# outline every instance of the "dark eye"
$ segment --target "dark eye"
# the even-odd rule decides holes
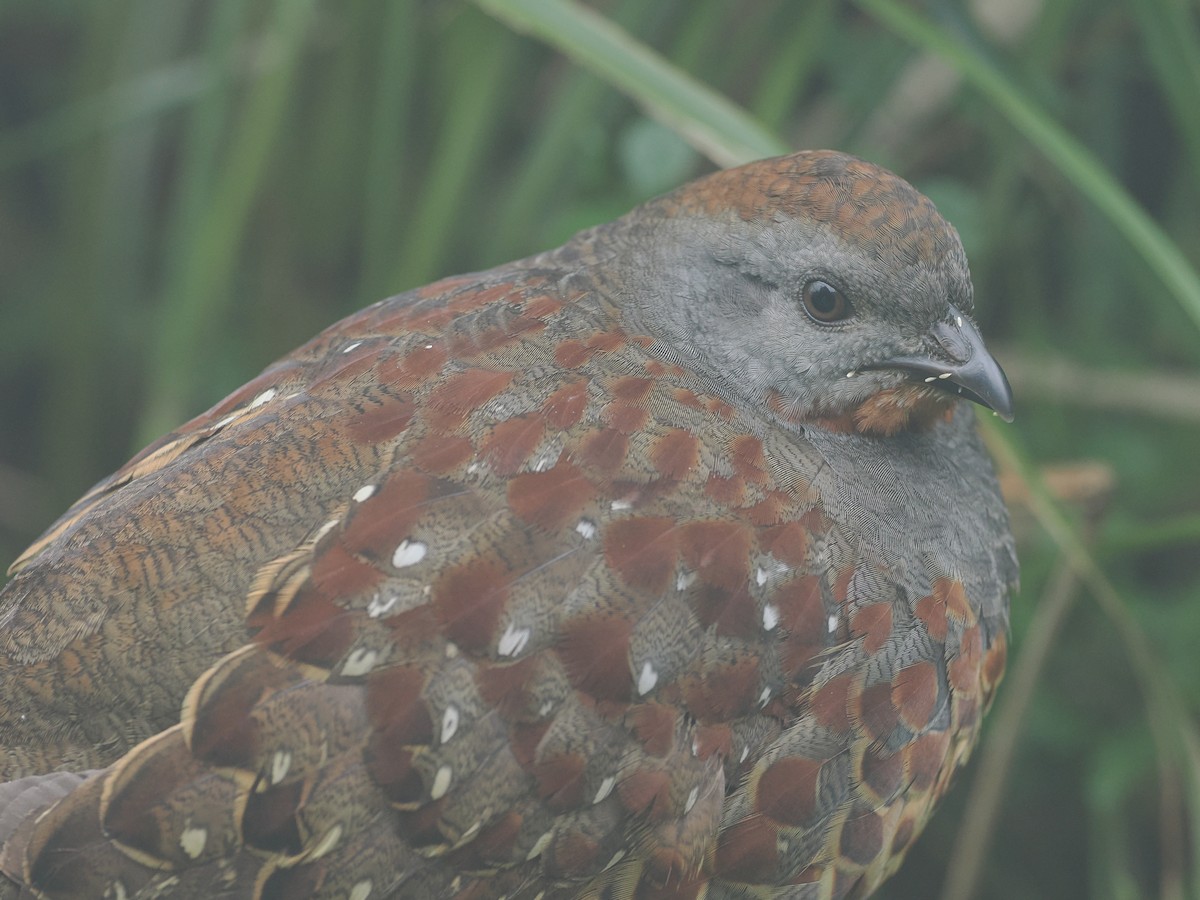
[[[824,280],[812,280],[805,285],[802,292],[802,301],[806,312],[815,321],[821,324],[830,324],[842,321],[852,316],[854,311],[851,305],[842,292]]]

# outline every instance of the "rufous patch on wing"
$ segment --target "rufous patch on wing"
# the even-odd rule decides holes
[[[442,570],[433,586],[432,593],[433,602],[448,637],[458,645],[476,651],[486,650],[495,639],[497,624],[508,600],[512,573],[502,560],[491,557],[476,557]]]
[[[587,761],[581,753],[568,752],[559,754],[547,755],[535,761],[532,772],[537,784],[538,794],[550,809],[561,811],[579,806],[583,802],[585,782],[584,775]]]
[[[367,499],[353,507],[343,529],[342,541],[358,553],[368,555],[373,559],[390,559],[399,543],[412,536],[413,529],[424,512],[424,504],[439,492],[434,479],[411,470],[402,470],[390,476]]]
[[[671,811],[671,803],[670,794],[671,780],[669,772],[656,768],[642,768],[633,771],[626,775],[617,786],[616,791],[622,802],[630,812],[643,815],[651,822],[662,821]]]
[[[544,418],[534,415],[525,415],[497,423],[482,444],[480,454],[497,474],[510,475],[519,471],[542,440],[545,432]]]
[[[565,305],[563,301],[549,294],[539,294],[525,300],[524,310],[527,314],[536,318],[546,319],[552,317],[562,310]]]
[[[411,421],[415,412],[415,405],[412,398],[406,393],[381,392],[370,402],[364,403],[362,410],[350,414],[345,420],[345,427],[350,437],[359,444],[376,444],[393,438],[405,430]]]
[[[564,876],[577,878],[593,872],[596,868],[601,846],[596,840],[576,829],[566,829],[556,837],[549,852],[554,870]]]
[[[739,476],[724,477],[714,473],[709,475],[704,487],[705,495],[717,503],[729,508],[741,507],[745,503],[746,489],[745,480]]]
[[[755,784],[755,804],[758,811],[779,822],[795,826],[802,826],[810,824],[818,808],[818,780],[824,761],[800,756],[782,756],[761,772]]]
[[[803,565],[806,557],[809,540],[809,531],[799,522],[787,522],[768,529],[760,539],[763,548],[781,562],[789,566],[797,567]]]
[[[754,814],[722,830],[718,838],[714,866],[717,874],[728,880],[755,883],[771,878],[776,870],[779,859],[778,843],[779,826],[766,816]]]
[[[554,391],[546,400],[542,411],[547,425],[553,429],[566,430],[579,422],[587,405],[587,382],[580,379],[568,383]]]
[[[265,696],[295,686],[304,678],[296,669],[281,667],[254,645],[247,645],[228,656],[198,679],[185,698],[181,720],[185,740],[195,757],[220,765],[236,765],[256,756],[260,750],[260,723],[251,714],[256,704]]]
[[[329,669],[348,652],[353,642],[354,630],[351,613],[336,601],[310,585],[300,589],[290,601],[284,614],[266,621],[255,636],[256,642],[293,659]]]
[[[632,733],[641,744],[647,754],[659,757],[665,756],[674,746],[676,730],[681,714],[679,709],[671,705],[651,701],[633,706],[627,711],[625,720]]]
[[[699,441],[696,436],[681,428],[672,428],[656,439],[650,450],[650,461],[662,476],[674,479],[682,479],[697,465],[699,458]]]
[[[902,669],[893,676],[892,703],[899,712],[901,720],[908,729],[915,732],[920,732],[929,724],[936,708],[939,690],[937,669],[931,661],[919,661]]]
[[[891,635],[893,624],[893,610],[890,602],[881,602],[866,605],[855,610],[850,617],[850,629],[852,634],[864,637],[863,649],[866,654],[873,655],[881,649]]]
[[[632,517],[611,522],[606,526],[604,536],[605,558],[610,568],[630,587],[643,589],[654,594],[663,593],[675,575],[679,542],[679,532],[673,519],[668,517]]]
[[[884,825],[882,817],[862,805],[858,805],[850,810],[843,823],[839,839],[839,849],[842,857],[860,866],[866,866],[873,862],[883,848]]]
[[[471,368],[445,378],[429,394],[423,414],[431,426],[444,430],[457,428],[469,414],[477,410],[508,387],[516,375],[514,371],[480,368]]]
[[[619,470],[625,461],[628,448],[628,436],[612,426],[591,430],[582,440],[575,454],[580,463],[588,468],[606,476],[611,476]]]
[[[698,572],[701,578],[708,583],[722,588],[731,589],[746,585],[749,573],[750,534],[747,528],[739,522],[720,520],[701,520],[684,523],[680,528],[679,548],[685,565]]]
[[[649,420],[649,413],[644,407],[622,402],[611,402],[603,410],[601,416],[603,420],[615,430],[625,435],[632,435],[643,430]]]
[[[737,435],[730,443],[730,460],[734,473],[740,476],[750,483],[761,484],[768,480],[767,462],[761,440],[753,435]]]
[[[307,389],[310,394],[318,395],[327,387],[332,387],[334,392],[344,391],[346,384],[379,364],[381,360],[388,358],[393,352],[390,346],[377,343],[364,342],[357,346],[328,357],[313,374]]]
[[[946,762],[950,744],[951,736],[948,731],[931,731],[917,737],[901,752],[907,759],[907,771],[913,790],[926,791],[933,787]]]
[[[810,708],[815,720],[824,727],[838,733],[845,733],[850,730],[851,722],[848,712],[848,702],[853,675],[846,673],[834,677],[813,690],[810,701]]]
[[[948,674],[951,687],[960,693],[975,694],[979,693],[982,661],[982,637],[979,625],[973,625],[963,631],[958,651],[948,665]]]
[[[504,282],[492,286],[483,288],[473,287],[458,291],[451,296],[446,305],[448,309],[457,314],[467,313],[499,301],[517,297],[522,288],[510,282]]]
[[[945,605],[939,598],[933,595],[927,595],[920,598],[914,606],[915,615],[923,622],[931,638],[939,642],[945,641],[948,631],[948,623]]]
[[[699,671],[690,672],[679,679],[680,686],[688,713],[700,724],[720,723],[747,714],[754,709],[760,696],[760,666],[758,658],[745,654],[723,658],[705,660]]]
[[[409,452],[409,459],[417,469],[432,474],[446,474],[464,465],[475,456],[475,449],[471,439],[462,435],[450,435],[431,431],[426,433],[413,443]]]
[[[367,712],[372,726],[391,746],[429,745],[434,740],[434,725],[423,693],[429,676],[418,665],[397,665],[377,670],[367,678]]]
[[[1007,640],[1003,634],[994,635],[990,645],[984,655],[982,670],[982,680],[985,702],[990,702],[993,694],[1002,679],[1005,670],[1007,653]]]
[[[441,341],[417,345],[401,357],[386,357],[379,365],[378,378],[381,383],[404,389],[414,388],[437,376],[443,371],[448,359],[448,354]]]
[[[359,558],[339,542],[335,541],[323,545],[319,553],[314,556],[311,572],[312,583],[319,591],[331,597],[346,597],[361,593],[378,585],[383,580],[383,573],[375,566]]]
[[[502,324],[489,327],[479,331],[454,333],[448,340],[449,349],[451,353],[460,358],[467,358],[495,352],[502,347],[519,342],[530,332],[537,331],[545,327],[545,323],[538,319],[522,315],[507,317]]]
[[[899,722],[899,714],[892,702],[890,682],[881,682],[861,688],[856,697],[852,696],[852,708],[853,715],[872,739],[883,741],[889,737]]]
[[[633,404],[638,404],[643,402],[654,387],[656,382],[653,378],[638,376],[623,376],[607,380],[606,385],[608,395],[618,400]]]
[[[963,585],[958,581],[944,576],[935,580],[933,587],[933,596],[939,600],[943,605],[949,618],[960,623],[975,619],[974,615],[966,599]]]
[[[573,686],[598,700],[627,701],[632,695],[635,680],[630,670],[629,651],[632,623],[626,618],[613,615],[593,614],[574,617],[563,624],[560,641],[556,649]]]
[[[905,756],[900,752],[893,752],[881,744],[872,742],[866,744],[858,761],[856,775],[861,784],[869,791],[873,801],[880,806],[888,805],[905,786]]]
[[[597,492],[579,467],[568,460],[560,459],[552,468],[539,472],[527,472],[516,475],[509,482],[507,496],[509,507],[527,523],[547,529],[558,528],[577,519],[585,506],[596,498]]]

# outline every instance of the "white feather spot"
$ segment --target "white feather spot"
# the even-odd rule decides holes
[[[113,900],[128,900],[128,894],[123,882],[117,880],[112,881]]]
[[[456,644],[452,642],[447,642],[444,652],[447,659],[452,659],[458,656],[459,650]]]
[[[350,653],[342,667],[342,675],[349,677],[355,677],[367,674],[373,670],[381,655],[374,649],[359,647]]]
[[[335,848],[340,841],[343,829],[341,824],[337,824],[326,832],[309,856],[309,860],[316,860],[327,854]]]
[[[949,379],[953,373],[949,372],[938,374],[937,378],[942,380]]]
[[[414,565],[424,558],[427,552],[427,546],[424,542],[406,539],[399,544],[392,557],[392,563],[395,568],[402,568]]]
[[[650,661],[645,661],[642,666],[637,685],[638,693],[644,695],[653,689],[657,683],[658,679],[658,674]]]
[[[765,706],[772,696],[772,688],[769,686],[763,688],[759,698],[759,704]]]
[[[960,316],[956,316],[956,323],[959,328],[962,328],[963,324],[963,318]]]
[[[318,528],[313,537],[314,542],[318,541],[326,535],[330,531],[339,524],[339,519],[331,519],[324,523]]]
[[[767,572],[761,567],[756,567],[755,579],[757,586],[762,586],[767,582],[768,578]]]
[[[677,575],[676,584],[677,591],[683,591],[695,581],[697,576],[695,572],[688,571],[686,572],[681,572]]]
[[[531,634],[531,630],[527,628],[517,628],[510,622],[498,643],[497,652],[502,656],[515,656],[521,652],[527,644]]]
[[[272,785],[278,785],[286,776],[292,763],[293,757],[291,751],[279,750],[273,754],[271,765],[270,780]]]
[[[830,614],[827,621],[827,631],[831,634],[836,632],[838,624],[838,618],[836,614]]]
[[[473,474],[478,471],[479,465],[476,463],[472,463],[467,467],[466,472],[469,474]]]
[[[614,511],[626,510],[632,508],[632,502],[627,499],[619,499],[611,501],[610,508]]]
[[[527,855],[527,860],[533,860],[541,854],[549,844],[553,837],[553,830],[548,830],[539,837]]]
[[[434,345],[431,343],[426,343],[428,344],[424,345],[424,349],[432,349]]]
[[[377,595],[368,603],[367,610],[369,618],[378,618],[387,614],[397,603],[399,598],[395,595],[383,596]]]
[[[684,811],[685,815],[691,811],[698,800],[699,788],[698,786],[692,788],[686,800]]]
[[[349,353],[356,349],[364,343],[360,340],[351,343],[345,347],[342,351],[342,353]],[[369,888],[368,891],[369,894]]]
[[[553,701],[547,700],[540,705],[538,712],[539,717],[545,717],[553,710],[554,706]]]
[[[262,406],[274,399],[277,393],[276,388],[268,388],[255,397],[247,406],[247,410],[252,410]]]
[[[447,766],[442,766],[436,772],[430,792],[431,799],[436,801],[446,795],[451,785],[453,774],[451,767]]]
[[[482,820],[477,820],[463,832],[459,840],[460,843],[464,843],[470,841],[478,834],[482,827]]]
[[[700,741],[698,736],[693,739],[691,750],[693,756],[699,756],[701,751],[701,746]]]
[[[457,731],[459,723],[459,712],[455,706],[451,705],[444,710],[442,721],[441,742],[443,745],[454,736]]]
[[[348,896],[348,900],[368,900],[373,890],[373,883],[369,880],[364,880],[356,883],[352,888]]]
[[[625,850],[618,850],[611,858],[604,867],[604,870],[608,870],[617,864],[625,857]]]
[[[210,427],[215,432],[224,428],[239,417],[240,412],[236,412],[226,416]]]
[[[768,631],[772,631],[778,626],[780,619],[779,609],[776,605],[768,603],[763,606],[762,619],[764,630]]]
[[[373,484],[366,484],[361,487],[352,495],[352,499],[356,502],[362,502],[368,499],[376,493],[377,487]]]
[[[924,379],[924,383],[931,383],[937,380],[941,376],[929,376]]]
[[[577,524],[575,530],[586,539],[590,539],[595,535],[597,528],[595,523],[587,519],[581,519]]]
[[[739,756],[739,763],[745,762],[748,756],[749,752],[749,745],[744,745]]]
[[[857,371],[853,370],[846,372],[846,378],[851,378],[855,377],[858,373]]]
[[[612,790],[615,784],[615,776],[610,775],[603,779],[594,798],[593,803],[598,804],[608,797]]]
[[[206,828],[198,827],[188,827],[181,832],[179,842],[182,849],[189,858],[194,860],[200,857],[204,850],[207,841],[208,833]]]

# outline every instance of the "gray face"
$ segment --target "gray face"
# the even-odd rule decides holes
[[[631,235],[624,313],[632,323],[662,338],[671,349],[721,381],[727,390],[756,402],[776,390],[797,415],[835,414],[856,406],[878,391],[915,380],[912,370],[886,364],[895,359],[942,360],[947,370],[960,361],[933,337],[934,326],[971,327],[972,290],[965,256],[954,230],[939,218],[935,224],[945,230],[943,244],[950,249],[932,261],[900,261],[896,255],[849,243],[823,223],[776,214],[773,221],[745,220],[732,213],[714,217],[671,217],[646,223],[655,237]],[[854,311],[846,319],[826,324],[818,321],[804,309],[803,294],[806,284],[821,280],[840,290]]]

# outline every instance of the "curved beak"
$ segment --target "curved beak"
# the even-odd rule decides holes
[[[976,327],[953,306],[950,306],[951,320],[935,324],[929,336],[940,351],[938,355],[897,357],[864,367],[872,369],[895,368],[904,370],[925,382],[956,394],[992,410],[1007,422],[1013,421],[1013,399],[1011,387],[1002,369],[986,348]]]

